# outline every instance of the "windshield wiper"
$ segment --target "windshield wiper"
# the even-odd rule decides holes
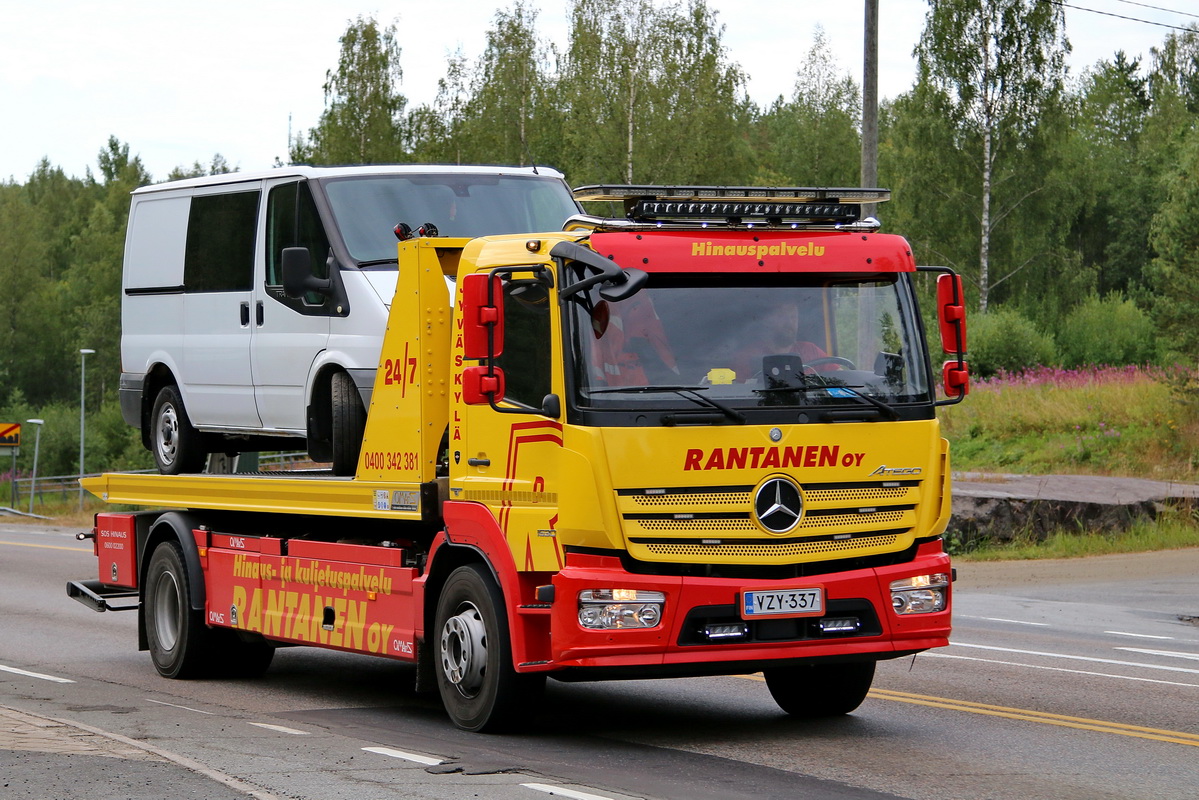
[[[589,390],[593,394],[620,393],[649,394],[654,393],[675,393],[701,406],[720,411],[723,416],[738,423],[743,423],[747,420],[743,413],[712,398],[699,393],[707,390],[709,386],[696,386],[674,385],[651,386],[609,387]],[[672,425],[677,421],[698,422],[717,422],[721,418],[699,412],[681,411],[662,415],[663,424]]]
[[[377,266],[388,264],[398,264],[398,258],[385,258],[383,259],[374,259],[355,262],[359,268]]]
[[[817,391],[828,391],[833,397],[844,396],[835,393],[840,390],[845,391],[848,396],[862,401],[877,408],[883,416],[890,420],[899,420],[899,415],[895,408],[872,396],[863,393],[856,390],[864,388],[864,385],[824,384],[805,384],[793,386],[781,386],[753,389],[754,393],[779,393]]]

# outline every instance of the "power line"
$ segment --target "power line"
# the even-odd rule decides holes
[[[1199,19],[1199,14],[1194,14],[1187,12],[1179,11],[1137,2],[1134,0],[1115,0],[1118,2],[1158,11],[1186,16]]]
[[[1041,0],[1041,2],[1049,3],[1060,7],[1078,10],[1128,21],[1136,22],[1183,32],[1194,32],[1194,28],[1174,25],[1147,20],[1143,19],[1076,5],[1059,0]]]

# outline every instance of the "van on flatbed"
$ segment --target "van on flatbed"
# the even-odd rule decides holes
[[[579,210],[559,172],[544,168],[422,166],[363,166],[355,167],[284,167],[266,172],[225,174],[142,187],[132,194],[123,273],[120,399],[124,420],[138,428],[161,473],[199,472],[209,454],[307,448],[310,456],[343,476],[354,471],[397,274],[396,237],[408,226],[450,237],[470,237],[557,228]],[[299,279],[289,285],[284,254],[289,249]]]

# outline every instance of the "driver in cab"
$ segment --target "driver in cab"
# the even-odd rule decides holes
[[[758,323],[754,327],[751,341],[740,348],[734,355],[731,366],[739,382],[748,381],[763,370],[763,357],[775,355],[796,355],[806,365],[818,359],[825,359],[829,355],[815,343],[798,338],[799,310],[794,303],[775,302],[764,309]],[[825,369],[832,365],[824,364]]]

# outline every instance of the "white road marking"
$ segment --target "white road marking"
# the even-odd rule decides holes
[[[367,747],[362,748],[364,751],[401,759],[429,766],[435,766],[444,763],[441,759],[406,752],[384,747]]]
[[[1043,627],[1049,627],[1049,623],[1043,623],[1009,619],[1003,618],[981,617],[977,617],[980,619],[991,621],[1014,624]]]
[[[1138,638],[1160,640],[1173,640],[1176,638],[1171,636],[1152,635],[1118,631],[1104,631],[1104,633],[1114,635]]]
[[[276,732],[291,735],[310,735],[308,732],[278,725],[255,722],[250,722],[248,724]]]
[[[38,673],[4,665],[0,665],[0,671],[8,672],[10,673],[52,682],[65,684],[74,683],[75,681],[68,679],[50,675]]]
[[[1182,652],[1144,649],[1125,647],[1114,648],[1116,649],[1135,653],[1158,656],[1180,658],[1199,661],[1199,653],[1186,653]]]
[[[521,786],[549,794],[569,798],[572,800],[612,800],[610,797],[571,790],[557,786],[535,783],[523,783]]]
[[[149,702],[196,713],[208,715],[215,715],[214,712],[209,712],[189,707],[147,698],[147,702]]]
[[[1140,662],[1132,662],[1110,659],[1017,649],[957,642],[953,642],[950,646],[955,647],[969,648],[1058,659],[1071,660],[1164,671],[1178,672],[1199,675],[1199,669],[1148,664]]]
[[[940,658],[972,661],[986,663],[1074,674],[1156,684],[1194,688],[1199,688],[1199,684],[1152,679],[1140,677],[1119,675],[1032,664],[947,654],[936,652],[923,653],[921,658]]]

